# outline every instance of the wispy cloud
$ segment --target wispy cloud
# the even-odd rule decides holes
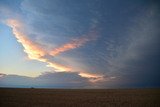
[[[78,74],[82,77],[83,77],[89,78],[89,81],[95,83],[93,82],[102,81],[104,80],[104,76],[99,74],[95,74],[86,72],[82,72]]]
[[[73,70],[70,68],[70,67],[58,64],[59,63],[51,62],[47,61],[48,64],[47,67],[51,67],[56,68],[54,69],[58,72],[62,72],[67,71],[68,72]]]
[[[119,42],[121,42],[120,44],[116,43],[116,41],[112,42],[108,42],[106,41],[108,52],[108,54],[104,57],[107,63],[106,66],[106,70],[108,71],[105,75],[115,76],[116,81],[110,82],[111,84],[110,85],[105,83],[103,85],[105,84],[111,87],[111,85],[115,87],[117,86],[120,87],[121,85],[128,86],[139,86],[145,85],[147,86],[155,84],[159,84],[156,79],[152,79],[154,78],[158,78],[159,73],[159,69],[157,63],[159,59],[159,39],[159,35],[160,33],[158,29],[159,23],[159,17],[155,10],[152,7],[145,12],[142,13],[141,16],[134,18],[134,24],[133,24],[128,27],[127,34],[124,39]]]
[[[37,60],[43,62],[47,63],[48,65],[46,66],[54,68],[55,71],[58,72],[76,72],[74,71],[76,70],[71,67],[67,67],[69,66],[62,65],[50,60],[47,56],[55,56],[66,51],[77,48],[84,45],[86,43],[93,40],[96,40],[97,36],[97,33],[92,29],[88,34],[83,36],[80,38],[72,40],[72,41],[52,50],[53,51],[45,50],[45,49],[41,47],[41,45],[32,41],[28,38],[26,37],[28,37],[24,32],[25,26],[18,20],[14,19],[10,19],[6,21],[7,25],[12,28],[13,33],[14,35],[17,39],[17,41],[21,43],[24,48],[24,52],[27,53],[29,59]],[[95,80],[103,77],[99,75],[94,73],[90,73],[79,71],[75,71],[80,73],[78,74],[82,77],[88,78],[93,80],[94,77],[94,81]]]
[[[68,51],[82,46],[88,42],[93,40],[97,40],[95,39],[99,36],[97,36],[97,32],[95,32],[95,28],[94,30],[91,30],[88,34],[81,37],[82,38],[74,39],[68,43],[65,44],[52,50],[50,53],[50,55],[55,56],[66,51]]]
[[[40,45],[33,42],[28,38],[27,39],[27,35],[25,35],[25,33],[21,30],[24,30],[24,28],[23,24],[19,21],[15,19],[10,19],[6,21],[8,26],[10,26],[12,29],[14,35],[17,39],[17,41],[21,43],[24,48],[24,52],[27,53],[28,57],[28,58],[36,60],[43,62],[49,63],[48,64],[48,65],[59,71],[68,71],[69,69],[69,68],[60,64],[58,64],[54,62],[49,61],[45,56],[49,55],[48,54],[47,50],[44,50]]]
[[[41,61],[45,61],[45,59],[41,58],[47,54],[48,53],[37,44],[33,42],[28,38],[27,37],[23,32],[22,29],[24,29],[24,27],[22,23],[20,23],[20,21],[13,19],[8,19],[10,20],[6,20],[8,21],[6,22],[8,26],[10,26],[12,29],[13,33],[17,39],[17,41],[21,43],[24,48],[24,52],[27,53],[28,57],[31,59],[35,59]]]

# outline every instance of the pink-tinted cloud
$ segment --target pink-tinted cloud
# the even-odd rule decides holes
[[[23,24],[19,21],[14,19],[9,19],[11,20],[7,20],[7,25],[11,27],[14,35],[17,39],[17,41],[21,43],[24,48],[24,52],[27,53],[29,59],[39,60],[38,61],[49,63],[48,64],[48,66],[52,67],[56,70],[61,71],[68,71],[69,69],[69,68],[60,64],[56,64],[58,63],[48,61],[48,59],[43,56],[49,55],[48,54],[47,50],[44,50],[40,45],[33,42],[28,38],[27,37],[23,31],[22,31],[24,28]]]
[[[82,77],[89,78],[89,81],[92,82],[103,81],[104,78],[103,75],[96,74],[85,72],[81,72],[78,74]]]
[[[97,32],[94,32],[96,31],[92,29],[88,34],[81,37],[82,38],[74,39],[68,43],[65,44],[61,46],[56,48],[51,51],[50,52],[49,54],[53,56],[55,56],[64,52],[67,51],[80,47],[84,45],[88,42],[94,40],[96,40],[97,36]]]
[[[10,19],[6,21],[7,25],[12,28],[13,33],[17,40],[17,41],[21,43],[24,49],[24,52],[27,53],[29,59],[32,59],[37,60],[42,62],[46,62],[48,65],[46,66],[54,68],[55,71],[58,72],[75,72],[75,69],[72,69],[74,68],[59,64],[49,60],[46,56],[55,56],[63,52],[68,51],[72,49],[74,49],[84,45],[84,44],[88,42],[96,39],[97,37],[96,31],[95,33],[94,30],[91,30],[88,34],[81,37],[82,38],[72,40],[72,41],[52,50],[53,51],[45,50],[45,49],[41,47],[41,45],[34,42],[29,39],[27,35],[23,31],[25,27],[19,20],[14,19]],[[92,73],[83,72],[81,71],[77,71],[81,77],[89,78],[89,79],[93,80],[94,77],[94,81],[91,82],[94,82],[96,80],[98,80],[103,77],[102,76]]]
[[[24,27],[22,23],[20,23],[20,21],[12,19],[9,20],[7,20],[7,25],[11,27],[14,35],[17,39],[17,41],[21,43],[24,48],[24,52],[27,53],[28,57],[31,59],[35,59],[40,61],[44,61],[46,60],[42,58],[43,56],[47,54],[48,53],[37,44],[33,42],[28,38],[27,37],[23,32],[22,30]]]

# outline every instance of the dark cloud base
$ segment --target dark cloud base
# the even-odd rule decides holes
[[[91,85],[88,79],[86,78],[84,78],[80,76],[76,73],[73,73],[58,72],[54,73],[45,73],[39,76],[34,78],[30,77],[15,75],[1,75],[0,80],[0,87],[24,87],[28,88],[32,87],[39,88],[84,88],[90,85]]]

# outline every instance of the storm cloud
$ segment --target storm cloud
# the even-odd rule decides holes
[[[4,75],[0,77],[0,86],[3,87],[24,87],[29,88],[33,87],[38,88],[42,87],[45,88],[87,88],[87,87],[92,85],[87,78],[84,78],[80,76],[76,73],[57,72],[54,73],[48,72],[45,73],[37,77],[33,78],[34,77],[30,77],[15,75]]]
[[[160,19],[159,2],[150,0],[133,0],[129,1],[125,0],[121,1],[115,0],[100,0],[102,1],[94,0],[44,0],[23,0],[14,2],[11,6],[11,2],[7,1],[0,2],[0,20],[3,24],[8,26],[16,39],[23,47],[23,49],[29,59],[45,63],[47,66],[53,69],[49,72],[44,72],[34,78],[30,77],[7,74],[9,75],[0,74],[1,83],[0,86],[11,86],[11,85],[23,87],[23,84],[28,83],[25,87],[29,86],[42,87],[79,88],[85,88],[89,87],[96,88],[103,88],[136,87],[159,87],[160,85],[159,81],[160,71],[159,65],[160,63],[160,33],[159,28],[160,24],[159,19]]]

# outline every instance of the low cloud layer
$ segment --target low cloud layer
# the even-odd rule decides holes
[[[37,88],[41,87],[46,88],[86,88],[91,85],[91,84],[87,78],[84,78],[80,76],[76,73],[59,72],[52,73],[48,72],[45,73],[39,76],[34,78],[30,77],[15,75],[4,75],[0,77],[0,86],[3,87],[24,87],[28,88],[33,87]]]

